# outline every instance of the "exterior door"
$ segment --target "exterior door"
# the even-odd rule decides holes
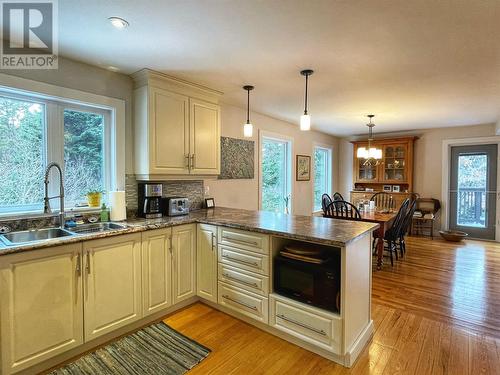
[[[2,365],[0,373],[9,374],[27,368],[83,344],[83,325],[81,244],[72,244],[42,250],[3,256],[0,274],[0,287],[2,300],[0,301],[1,351]]]
[[[85,260],[84,264],[85,286],[84,290],[85,298],[84,306],[85,316],[85,338],[86,342],[122,327],[142,317],[141,294],[141,234],[132,234],[85,242],[83,246]]]
[[[451,148],[451,165],[449,198],[450,202],[449,207],[450,229],[464,231],[474,238],[491,240],[495,239],[497,181],[497,144],[487,145],[459,146]]]

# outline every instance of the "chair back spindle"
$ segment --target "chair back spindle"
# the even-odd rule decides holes
[[[327,207],[323,215],[325,217],[332,218],[336,218],[356,220],[360,220],[361,216],[359,211],[354,205],[349,202],[342,200],[338,200],[336,201],[332,201]]]

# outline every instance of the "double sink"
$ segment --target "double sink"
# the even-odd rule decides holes
[[[0,235],[0,239],[5,245],[10,246],[25,244],[47,240],[67,237],[88,234],[128,229],[126,225],[104,222],[106,223],[95,223],[79,225],[76,227],[67,229],[57,228],[47,228],[35,230],[19,231],[7,233]]]

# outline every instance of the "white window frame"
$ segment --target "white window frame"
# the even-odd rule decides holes
[[[70,109],[81,110],[105,115],[104,122],[110,126],[105,126],[105,143],[104,147],[105,171],[105,186],[108,191],[125,189],[125,100],[118,99],[53,85],[0,73],[0,94],[18,99],[46,103],[46,113],[45,126],[50,121],[56,121],[62,125],[63,119],[61,118],[64,109]],[[56,155],[47,146],[47,142],[44,142],[45,152],[45,165],[50,161],[55,161],[64,164],[63,146]],[[51,129],[44,132],[46,136],[55,138],[50,142],[63,142],[63,126],[59,126],[58,129]],[[5,219],[13,217],[33,216],[42,215],[40,211],[24,212],[4,213],[0,214],[0,218]],[[49,192],[50,196],[58,194],[58,181],[51,183]],[[56,199],[51,202],[52,207],[57,207]],[[74,208],[66,206],[65,211]],[[75,210],[90,210],[83,208]]]
[[[289,213],[292,214],[294,210],[293,208],[294,204],[294,193],[293,172],[292,172],[295,168],[295,162],[293,156],[293,143],[294,139],[291,137],[284,136],[280,134],[261,130],[259,130],[259,153],[258,151],[259,158],[258,162],[259,170],[258,197],[258,206],[259,210],[262,210],[262,162],[263,158],[262,151],[263,139],[269,139],[276,140],[282,142],[286,142],[287,146],[287,151],[288,167],[285,172],[286,178],[287,190],[290,194],[289,209]]]
[[[316,210],[314,198],[315,200],[314,190],[316,178],[316,170],[314,166],[314,161],[315,153],[317,149],[325,150],[328,152],[327,169],[328,174],[327,179],[328,189],[324,192],[331,196],[333,193],[333,147],[329,145],[318,143],[314,143],[312,151],[312,160],[311,162],[313,171],[312,172],[312,214],[316,213],[321,212],[321,208]]]

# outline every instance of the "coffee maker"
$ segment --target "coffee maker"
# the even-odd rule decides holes
[[[161,201],[162,193],[162,183],[138,183],[138,216],[146,218],[158,218],[162,217]]]

